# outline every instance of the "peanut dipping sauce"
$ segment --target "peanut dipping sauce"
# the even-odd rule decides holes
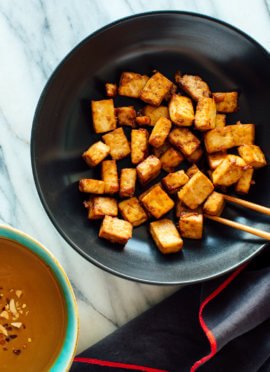
[[[13,240],[0,237],[0,370],[13,372],[21,370],[34,371],[48,371],[58,355],[64,341],[67,318],[65,301],[60,288],[50,268],[29,250]]]

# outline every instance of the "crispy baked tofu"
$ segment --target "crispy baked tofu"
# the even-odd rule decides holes
[[[187,169],[186,173],[189,178],[191,178],[195,173],[199,171],[199,169],[196,164],[193,164],[192,166]]]
[[[147,221],[148,217],[148,216],[143,208],[140,204],[138,199],[135,196],[131,198],[123,201],[119,203],[119,209],[121,214],[124,219],[128,221],[134,226],[138,226],[142,224]]]
[[[200,140],[187,128],[176,128],[171,131],[169,135],[169,139],[170,143],[183,153],[186,156],[190,156],[200,145]]]
[[[100,163],[102,161],[109,155],[110,151],[110,147],[105,144],[101,141],[98,141],[89,147],[82,155],[83,158],[90,167],[94,167]]]
[[[110,194],[114,194],[118,192],[119,190],[119,185],[117,169],[116,161],[114,160],[104,160],[101,165],[101,173],[102,179],[105,183],[105,187],[104,192]]]
[[[231,113],[237,111],[238,107],[238,93],[236,92],[215,92],[217,93],[213,93],[213,97],[216,103],[216,106],[217,112],[226,113]]]
[[[135,120],[138,125],[141,126],[152,126],[150,117],[148,116],[137,116]]]
[[[150,135],[149,142],[153,147],[158,148],[162,146],[167,138],[171,129],[172,124],[170,120],[166,118],[161,117],[156,123]]]
[[[223,195],[219,193],[214,191],[207,199],[204,204],[203,207],[203,209],[204,213],[215,216],[219,216],[222,212],[224,208],[225,204],[225,200]]]
[[[220,127],[224,127],[226,124],[226,115],[224,114],[217,113],[216,116],[215,122],[215,126],[216,128]]]
[[[173,83],[171,88],[169,92],[164,96],[164,100],[168,102],[169,100],[170,102],[170,100],[174,94],[176,94],[178,88],[176,84]]]
[[[164,144],[158,148],[151,148],[151,152],[157,157],[160,158],[165,152],[167,150],[171,147],[170,143],[166,140]]]
[[[244,169],[240,178],[235,185],[235,191],[240,194],[246,194],[249,192],[251,184],[252,184],[252,179],[254,171],[254,170],[251,166],[250,168]]]
[[[104,194],[105,190],[105,184],[103,181],[92,179],[81,179],[79,182],[79,191],[87,193],[100,194]]]
[[[155,221],[150,223],[150,232],[153,239],[160,252],[164,254],[176,253],[176,252],[180,251],[183,245],[183,241],[177,229],[171,220],[167,219],[161,219],[163,220]]]
[[[210,97],[211,94],[210,89],[207,83],[202,80],[201,77],[192,75],[185,75],[181,76],[181,75],[178,71],[175,76],[176,81],[180,86],[190,97],[196,101],[203,97]]]
[[[197,171],[189,180],[178,193],[178,198],[186,205],[193,210],[203,203],[208,196],[214,191],[214,187],[211,181],[201,171]]]
[[[219,165],[214,171],[213,170],[212,177],[213,182],[215,185],[224,186],[230,186],[238,181],[240,178],[246,165],[246,164],[243,159],[238,156],[229,154]]]
[[[121,74],[118,92],[119,95],[124,96],[135,98],[139,98],[142,90],[147,82],[149,78],[148,76],[132,72],[124,72]]]
[[[151,181],[159,175],[161,168],[161,163],[159,159],[155,156],[154,155],[150,155],[136,167],[138,177],[141,184],[143,185]]]
[[[204,141],[207,153],[211,153],[226,150],[233,147],[240,146],[245,144],[250,145],[254,143],[255,133],[255,128],[254,124],[242,124],[238,123],[234,125],[229,125],[222,127],[216,128],[207,132],[204,137]]]
[[[110,147],[110,153],[111,157],[115,160],[119,160],[124,158],[130,154],[130,146],[126,136],[123,130],[123,128],[118,128],[113,131],[102,136],[103,141],[107,144],[106,145]]]
[[[211,169],[212,170],[216,169],[221,162],[227,157],[227,152],[225,151],[219,151],[221,152],[212,153],[207,155],[208,162]]]
[[[264,154],[259,146],[253,145],[243,145],[238,148],[238,152],[247,165],[249,165],[255,168],[260,168],[266,166],[267,163]]]
[[[104,218],[99,231],[99,237],[102,238],[106,239],[113,243],[118,243],[124,245],[125,245],[132,236],[132,232],[133,228],[131,223],[127,221],[120,219],[116,217],[112,217],[107,215]]]
[[[169,148],[160,156],[160,160],[163,171],[164,170],[169,173],[170,173],[174,172],[175,168],[181,164],[183,162],[184,158],[182,154],[171,146],[169,146]]]
[[[142,199],[153,189],[158,186],[162,187],[162,186],[161,182],[159,182],[153,185],[149,188],[147,189],[142,193],[138,196],[139,201],[142,202]]]
[[[135,127],[136,112],[133,106],[128,106],[126,107],[119,107],[115,109],[118,123],[118,125],[123,126]]]
[[[107,215],[115,217],[118,215],[118,209],[117,202],[114,198],[102,196],[98,196],[100,197],[91,197],[89,201],[86,204],[88,208],[88,218],[92,220],[99,219],[103,218],[106,214]]]
[[[153,126],[155,125],[158,120],[162,117],[164,117],[168,119],[170,118],[169,115],[169,111],[167,106],[163,106],[155,107],[150,105],[146,105],[143,109],[143,114],[150,118],[150,125]]]
[[[149,135],[147,130],[142,128],[138,129],[133,129],[131,132],[131,160],[132,164],[137,164],[143,161],[148,155],[148,139]]]
[[[199,146],[191,155],[186,157],[187,160],[191,163],[196,163],[200,160],[203,155],[203,150],[201,146]]]
[[[161,103],[164,98],[170,90],[172,87],[173,83],[163,75],[161,73],[157,72],[147,81],[147,82],[141,92],[140,95],[141,100],[153,106],[160,106]]]
[[[158,219],[171,210],[174,206],[174,202],[168,195],[161,187],[160,185],[154,185],[156,186],[152,187],[150,191],[144,194],[144,196],[140,198],[141,201],[143,205],[150,214],[157,219]]]
[[[119,193],[120,197],[124,198],[127,197],[131,197],[134,195],[137,175],[136,169],[132,168],[124,168],[121,170],[120,181],[120,189]]]
[[[194,111],[192,102],[190,98],[176,94],[174,94],[171,99],[168,106],[169,110],[170,120],[178,126],[191,126],[194,120]]]
[[[96,133],[103,133],[114,130],[116,127],[116,121],[114,105],[113,99],[105,99],[107,100],[102,100],[96,101],[92,100],[91,102],[92,114],[93,126]]]
[[[184,204],[181,200],[177,199],[175,206],[175,214],[177,218],[180,218],[182,214],[187,213],[193,213],[195,212],[200,214],[202,213],[202,209],[203,208],[199,207],[194,210],[192,210]]]
[[[177,192],[180,188],[182,186],[186,183],[188,182],[189,178],[182,169],[178,171],[173,173],[169,173],[167,176],[162,179],[162,183],[166,189],[169,193],[173,193]]]
[[[110,83],[106,83],[105,86],[106,93],[107,97],[112,97],[112,98],[117,96],[118,88],[117,89],[117,84]]]
[[[203,231],[203,215],[195,212],[190,212],[192,213],[183,213],[180,217],[179,223],[179,227],[181,235],[183,238],[196,239],[202,239]]]
[[[215,102],[213,98],[205,97],[199,99],[197,104],[194,125],[195,123],[195,128],[201,131],[206,131],[212,129],[214,129],[216,124],[216,106]]]

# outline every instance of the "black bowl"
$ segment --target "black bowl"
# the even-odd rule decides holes
[[[164,256],[158,252],[150,237],[146,226],[135,228],[133,237],[123,250],[98,238],[99,223],[90,223],[82,204],[85,195],[78,192],[78,179],[86,177],[99,177],[99,172],[88,168],[81,157],[82,152],[99,137],[93,133],[91,122],[90,100],[104,97],[104,82],[117,82],[122,71],[134,71],[148,74],[155,68],[172,79],[176,70],[200,75],[209,83],[212,91],[228,91],[237,89],[240,93],[240,110],[227,118],[230,123],[240,120],[244,123],[254,122],[256,126],[256,143],[262,147],[268,158],[270,153],[269,94],[270,81],[269,56],[263,48],[248,36],[231,26],[211,18],[191,13],[165,11],[138,15],[121,20],[107,26],[85,39],[63,60],[51,77],[40,98],[34,118],[31,143],[32,166],[37,189],[44,207],[56,228],[73,248],[91,262],[110,272],[126,278],[147,283],[164,284],[192,283],[212,278],[235,268],[252,257],[263,248],[265,242],[257,237],[205,220],[205,233],[202,241],[185,240],[183,253],[168,256]],[[268,166],[256,172],[256,184],[246,199],[265,205],[270,204],[270,174]],[[251,226],[267,230],[269,219],[232,205],[227,205],[224,216]],[[132,100],[125,98],[117,98],[116,105],[129,104]]]

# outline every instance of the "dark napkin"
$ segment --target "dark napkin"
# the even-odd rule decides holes
[[[263,252],[252,261],[229,274],[201,284],[187,286],[133,320],[82,353],[74,360],[71,371],[144,371],[148,372],[171,371],[185,372],[185,371],[240,372],[270,371],[270,247],[266,247]]]

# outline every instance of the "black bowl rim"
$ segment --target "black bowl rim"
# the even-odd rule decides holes
[[[95,31],[86,37],[73,48],[61,61],[54,70],[48,79],[43,89],[38,101],[33,118],[30,143],[30,151],[33,176],[37,191],[41,202],[49,218],[56,229],[71,247],[89,262],[102,269],[121,278],[128,280],[146,284],[167,286],[168,285],[184,285],[193,284],[213,279],[228,273],[249,261],[268,245],[268,242],[260,246],[260,247],[245,258],[229,268],[212,275],[203,278],[184,281],[180,280],[161,282],[158,280],[150,280],[138,278],[138,277],[122,273],[107,266],[89,256],[72,241],[60,227],[50,210],[43,193],[42,192],[38,177],[38,173],[35,161],[35,142],[34,140],[37,127],[39,113],[44,99],[54,79],[58,72],[66,62],[77,50],[91,39],[105,31],[107,31],[117,25],[139,18],[160,15],[169,15],[173,14],[180,15],[186,15],[191,17],[200,18],[223,26],[241,35],[248,40],[265,55],[265,57],[270,59],[270,53],[258,42],[250,36],[238,28],[226,22],[210,16],[194,12],[174,10],[161,10],[159,11],[152,11],[140,13],[125,17],[119,19],[110,23]]]

